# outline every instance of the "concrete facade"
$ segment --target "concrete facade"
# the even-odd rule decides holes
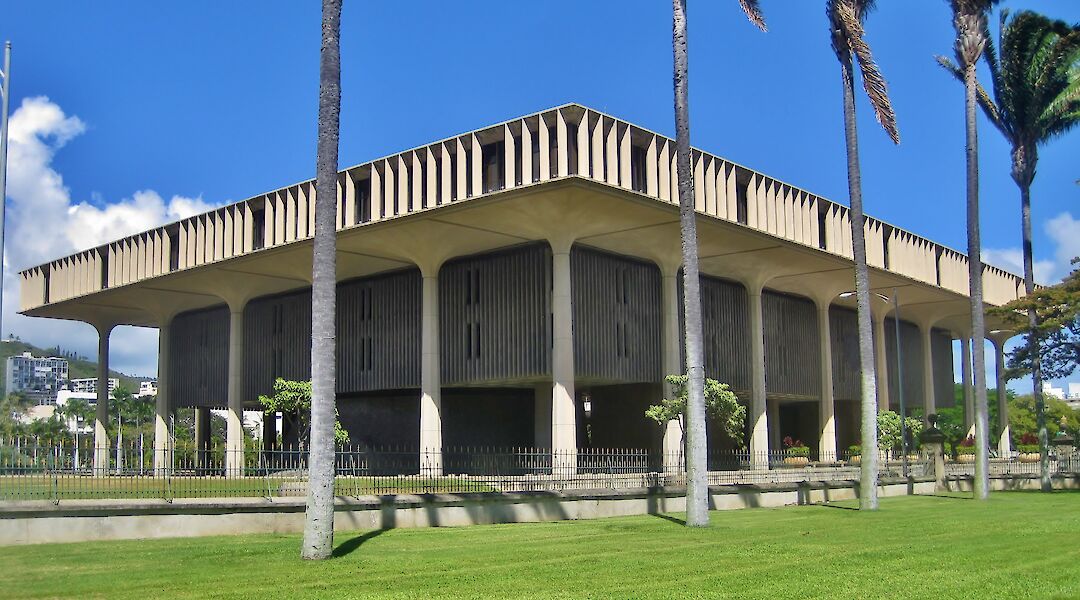
[[[402,430],[390,440],[426,450],[430,472],[442,473],[441,450],[451,438],[445,395],[495,387],[526,403],[523,444],[554,448],[574,467],[573,453],[591,443],[580,397],[622,390],[623,397],[663,397],[662,375],[681,369],[677,181],[672,140],[579,105],[565,105],[344,170],[338,186],[339,400],[343,412],[383,413]],[[157,430],[165,432],[168,412],[185,406],[228,409],[227,466],[243,465],[242,416],[275,375],[305,379],[311,319],[303,295],[309,292],[315,182],[306,181],[22,271],[21,310],[26,315],[86,321],[101,332],[100,364],[107,364],[109,331],[120,324],[162,328]],[[697,149],[693,154],[701,271],[717,292],[705,317],[714,336],[706,357],[713,376],[729,383],[749,408],[747,442],[759,462],[787,435],[803,436],[824,456],[857,440],[857,360],[850,330],[852,267],[848,208]],[[898,405],[892,382],[903,378],[907,405],[932,411],[951,402],[951,341],[968,321],[967,258],[960,253],[868,216],[865,225],[872,289],[901,292],[903,373],[889,357],[889,308],[874,312],[882,408]],[[983,274],[987,305],[1001,305],[1022,294],[1022,279],[989,265]],[[650,427],[635,401],[625,401],[626,438],[606,438],[624,447]],[[588,256],[605,256],[604,283],[590,288]],[[682,446],[677,428],[655,433],[655,445],[669,451]],[[107,401],[98,402],[99,422],[108,417]],[[453,265],[476,256],[468,269]]]

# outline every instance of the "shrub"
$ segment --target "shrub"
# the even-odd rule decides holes
[[[1017,445],[1017,450],[1022,453],[1039,453],[1040,449],[1038,437],[1032,433],[1028,432],[1021,436]]]
[[[861,445],[857,444],[849,446],[848,451],[851,456],[861,456]]]
[[[783,439],[783,445],[787,456],[796,457],[809,457],[810,452],[810,448],[805,445],[801,440],[795,440],[790,436],[785,436]]]

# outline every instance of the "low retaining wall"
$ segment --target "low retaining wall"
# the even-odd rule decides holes
[[[1021,474],[1023,475],[990,476],[990,487],[992,491],[1041,490],[1039,475],[1035,475]],[[974,487],[974,480],[972,476],[952,476],[946,478],[945,483],[948,491],[972,492]],[[1074,475],[1054,475],[1051,479],[1053,489],[1060,490],[1080,490],[1080,476]]]
[[[0,545],[269,533],[295,533],[303,531],[305,498],[237,498],[233,499],[140,500],[100,500],[66,501],[56,506],[50,502],[0,503]],[[676,512],[685,511],[685,489],[655,488],[647,489],[525,493],[519,494],[462,494],[406,495],[336,499],[335,530],[358,530],[568,520]],[[833,482],[829,483],[710,486],[710,508],[717,510],[795,505],[857,498],[856,482]],[[883,497],[907,494],[907,483],[899,480],[883,482],[878,491]],[[913,482],[914,494],[934,494],[935,483],[930,478]]]

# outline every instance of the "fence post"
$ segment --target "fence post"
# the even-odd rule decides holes
[[[1073,437],[1067,434],[1065,429],[1063,428],[1052,441],[1057,459],[1057,472],[1065,475],[1067,463],[1071,462],[1075,441]]]

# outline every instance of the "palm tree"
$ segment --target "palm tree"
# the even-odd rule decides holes
[[[948,0],[953,14],[953,24],[956,31],[955,52],[965,88],[967,221],[969,270],[969,292],[972,327],[973,366],[972,375],[975,382],[975,441],[976,447],[975,498],[986,500],[989,496],[989,480],[988,415],[985,379],[985,326],[979,217],[978,152],[976,109],[978,84],[976,70],[978,59],[984,52],[989,41],[987,23],[988,11],[1000,0]]]
[[[864,89],[874,109],[877,119],[894,143],[899,143],[899,134],[886,83],[864,39],[863,23],[875,4],[874,0],[827,0],[827,12],[833,49],[841,65],[844,100],[844,121],[847,150],[849,188],[858,326],[861,381],[861,426],[862,452],[860,486],[860,509],[875,510],[878,506],[877,488],[878,470],[877,418],[877,398],[870,302],[870,289],[864,235],[864,221],[855,106],[854,75],[854,59],[858,62]]]
[[[1001,11],[998,53],[988,40],[984,56],[990,69],[993,97],[980,87],[976,88],[978,100],[985,114],[1011,145],[1011,176],[1020,189],[1025,289],[1028,296],[1034,292],[1030,191],[1036,172],[1039,147],[1070,130],[1080,122],[1080,27],[1050,19],[1031,11],[1022,11],[1009,21],[1009,11]],[[1040,464],[1041,486],[1044,492],[1051,488],[1039,340],[1036,334],[1038,322],[1036,310],[1028,310],[1028,351],[1032,360],[1033,392],[1035,397],[1041,456]],[[942,66],[962,81],[964,73],[947,58],[937,57]]]
[[[340,103],[340,17],[342,0],[322,0],[322,41],[320,53],[320,83],[317,143],[317,166],[312,278],[312,400],[309,460],[309,484],[304,535],[301,556],[305,559],[324,559],[331,556],[333,544],[334,496],[334,426],[336,418],[335,385],[336,370],[335,344],[337,180]]]
[[[682,259],[683,265],[685,346],[688,381],[688,397],[686,409],[685,445],[687,484],[686,507],[686,525],[691,528],[708,526],[707,444],[705,420],[704,360],[694,195],[689,127],[686,0],[673,0],[674,105],[676,120],[676,137]],[[765,25],[756,0],[738,0],[750,21],[763,30]]]

